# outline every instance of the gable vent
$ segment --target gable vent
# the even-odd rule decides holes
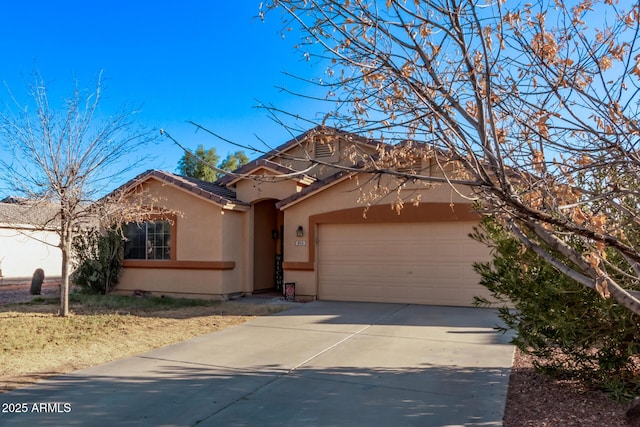
[[[333,154],[334,150],[333,143],[326,141],[321,141],[317,138],[314,142],[314,155],[316,159],[327,158],[331,158]]]

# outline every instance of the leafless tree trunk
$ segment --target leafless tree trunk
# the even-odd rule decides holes
[[[0,159],[0,176],[6,193],[25,198],[25,206],[31,213],[26,215],[36,229],[55,229],[59,236],[59,247],[62,253],[62,280],[60,316],[69,315],[69,278],[71,271],[72,247],[75,235],[84,227],[97,225],[101,220],[109,220],[108,216],[99,215],[101,205],[121,200],[117,194],[97,200],[110,190],[114,179],[131,168],[139,160],[132,156],[152,138],[148,131],[137,128],[134,121],[136,110],[125,106],[112,116],[103,116],[98,108],[102,97],[101,76],[94,91],[89,92],[79,89],[77,85],[69,98],[62,101],[58,109],[47,93],[47,86],[40,75],[36,72],[30,92],[31,105],[22,106],[14,97],[14,107],[0,115],[0,134],[4,154]],[[137,211],[141,206],[120,203],[117,214],[123,219],[131,211]],[[12,218],[3,218],[3,222],[12,222]]]
[[[71,266],[71,259],[72,249],[71,245],[73,240],[73,236],[71,228],[67,225],[66,226],[63,218],[60,235],[61,235],[60,247],[62,252],[62,270],[61,299],[60,316],[68,316],[69,312],[69,297]]]

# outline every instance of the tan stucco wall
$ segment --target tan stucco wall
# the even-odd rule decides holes
[[[315,144],[310,140],[304,140],[299,146],[295,146],[288,150],[286,158],[273,158],[271,160],[289,168],[300,171],[312,167],[306,174],[316,177],[318,179],[323,179],[339,171],[339,169],[330,166],[318,164],[314,165],[310,162],[302,160],[308,158],[315,159],[316,153],[314,152]],[[350,150],[357,148],[351,144],[341,141],[331,157],[320,158],[323,163],[346,165],[353,166],[354,160],[349,158]],[[365,152],[371,155],[376,153],[376,148],[368,145],[358,145],[357,149],[360,153]]]
[[[242,229],[244,237],[244,244],[242,256],[242,263],[241,267],[242,273],[242,291],[245,293],[251,293],[253,289],[254,266],[253,265],[254,244],[253,240],[254,218],[254,212],[253,208],[244,214],[243,218]]]
[[[243,280],[246,280],[246,272],[242,265],[245,263],[244,255],[247,251],[247,243],[248,237],[245,226],[246,218],[249,212],[222,211],[222,220],[222,252],[224,255],[224,260],[232,260],[236,262],[236,268],[229,270],[222,270],[222,293],[229,295],[242,292],[244,288]]]
[[[171,243],[176,243],[176,260],[203,261],[221,260],[222,254],[222,237],[220,230],[225,230],[222,226],[223,209],[209,201],[200,198],[186,191],[177,188],[171,185],[165,184],[155,179],[151,179],[144,184],[144,188],[148,192],[149,196],[155,198],[154,203],[176,213],[176,219],[177,241]]]
[[[57,278],[61,277],[61,268],[62,256],[60,250],[57,246],[60,240],[56,232],[50,231],[37,231],[25,229],[6,228],[0,227],[0,268],[5,281],[30,279],[35,269],[42,268],[45,272],[45,277]]]
[[[248,180],[239,181],[236,185],[236,198],[246,203],[252,203],[267,199],[272,199],[281,200],[303,189],[293,180],[282,180],[273,182],[247,179]]]
[[[314,144],[309,141],[304,141],[301,146],[294,147],[287,151],[287,158],[283,159],[278,158],[274,158],[273,161],[277,162],[286,167],[296,170],[306,170],[313,165],[307,161],[296,159],[314,158]],[[315,165],[306,174],[322,179],[336,172],[338,170],[322,165]],[[339,162],[338,152],[333,157],[322,159],[324,161],[328,163]]]
[[[315,261],[315,255],[310,256],[310,250],[317,243],[309,240],[310,232],[308,228],[309,216],[352,208],[361,208],[364,216],[364,204],[356,202],[362,190],[365,194],[376,184],[364,177],[345,180],[328,189],[285,209],[285,263],[303,263],[309,261]],[[437,185],[430,188],[422,186],[416,186],[402,190],[400,194],[409,198],[415,197],[419,194],[422,205],[429,203],[452,204],[455,211],[455,204],[460,204],[460,211],[468,211],[469,200],[462,197],[448,185]],[[313,270],[298,270],[285,268],[284,277],[285,282],[296,282],[296,293],[300,296],[313,298],[317,297],[317,269],[315,265]],[[388,205],[397,200],[397,192],[386,196],[371,204],[382,205]],[[296,228],[301,224],[304,228],[304,238],[296,237]],[[471,194],[470,189],[462,187],[457,190],[463,194]],[[390,178],[383,177],[382,185]],[[304,246],[299,244],[304,241]]]
[[[175,261],[182,263],[176,268],[154,268],[151,263],[149,268],[124,268],[117,289],[120,293],[127,293],[138,289],[160,294],[179,293],[197,293],[222,296],[242,292],[244,240],[243,213],[226,210],[219,206],[185,191],[152,179],[144,184],[146,190],[157,199],[156,204],[177,212],[174,229],[175,233],[173,242],[176,246]],[[206,269],[189,267],[188,262],[225,262],[234,261],[236,265],[230,269]]]
[[[272,273],[255,262],[256,241],[255,230],[260,223],[254,207],[247,211],[232,211],[200,198],[192,193],[152,178],[143,185],[159,200],[154,203],[179,212],[175,225],[175,264],[167,268],[157,268],[151,265],[124,268],[117,290],[123,294],[138,289],[156,294],[179,295],[199,295],[223,298],[234,294],[254,292],[255,271],[262,271],[265,276],[271,277]],[[283,212],[284,219],[285,263],[313,263],[316,257],[309,254],[315,244],[310,237],[310,217],[351,208],[364,209],[364,204],[358,203],[358,199],[374,187],[371,176],[363,175],[357,179],[348,179],[285,208]],[[236,184],[237,198],[248,203],[254,203],[266,200],[282,200],[301,190],[301,186],[294,180],[285,180],[274,182],[242,180]],[[401,191],[401,197],[414,198],[420,193],[422,203],[470,203],[445,184],[431,188],[415,185]],[[289,269],[285,266],[284,282],[297,282],[299,296],[315,297],[317,293],[317,268],[308,268]],[[275,244],[270,235],[270,229],[278,229],[283,218],[279,218],[276,226],[261,227],[267,243]],[[397,196],[396,192],[378,199],[374,203],[385,205],[396,201]],[[296,237],[296,230],[300,224],[304,229],[304,237]],[[383,187],[390,178],[385,176],[381,178]],[[269,263],[273,262],[273,254],[269,254]]]
[[[222,270],[198,270],[180,269],[126,268],[122,271],[120,282],[113,293],[130,295],[133,290],[149,291],[155,296],[163,295],[176,296],[208,296],[214,298],[224,298],[227,293],[223,290]]]
[[[286,261],[298,262],[307,260],[309,246],[309,242],[304,246],[296,246],[296,240],[306,240],[306,237],[302,239],[296,237],[296,227],[301,224],[306,229],[309,216],[321,213],[356,207],[362,207],[364,216],[365,204],[357,202],[361,188],[366,194],[375,184],[366,177],[360,177],[359,179],[353,178],[345,180],[328,189],[285,209],[285,253]],[[431,189],[417,187],[409,188],[401,191],[401,195],[410,198],[415,197],[420,194],[420,202],[453,203],[466,204],[470,203],[447,185],[437,185]],[[398,194],[394,192],[371,203],[373,204],[386,205],[396,201]],[[470,190],[461,187],[459,192],[470,194]],[[305,231],[305,236],[308,236],[308,230]]]

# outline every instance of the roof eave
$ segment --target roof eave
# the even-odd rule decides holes
[[[187,193],[200,199],[218,206],[223,209],[230,210],[248,210],[250,205],[244,205],[242,202],[230,200],[197,187],[190,187],[183,183],[179,182],[173,177],[161,171],[155,170],[149,170],[137,176],[109,194],[106,197],[119,191],[126,193],[148,181],[153,179],[159,182],[163,185],[168,185],[174,188]]]
[[[163,179],[156,176],[149,176],[161,182],[164,185],[169,185],[179,190],[187,193],[207,202],[214,204],[223,209],[230,210],[244,210],[239,207],[243,206],[240,202],[236,202],[208,192],[199,188],[191,189],[170,180]],[[250,208],[247,205],[245,210]]]
[[[289,208],[301,202],[346,180],[351,178],[359,172],[348,172],[343,174],[344,175],[333,180],[332,181],[318,187],[307,191],[303,190],[301,193],[297,193],[275,204],[279,210],[284,210]]]
[[[251,209],[249,205],[232,203],[228,203],[224,205],[223,204],[222,209],[227,210],[238,211],[245,212]]]
[[[255,165],[257,166],[242,175],[258,175],[254,173],[259,170],[266,170],[274,173],[273,177],[278,179],[278,175],[286,172],[279,171],[274,168],[270,167],[266,165]],[[287,179],[293,180],[299,184],[307,186],[311,184],[316,181],[313,177],[305,174],[301,174],[301,175],[288,178]],[[237,176],[223,185],[229,187],[234,185],[241,181],[252,178],[243,176]]]

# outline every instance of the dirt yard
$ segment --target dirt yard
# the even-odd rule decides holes
[[[158,311],[128,312],[100,309],[90,309],[72,305],[73,316],[65,319],[56,316],[57,305],[10,305],[17,302],[28,302],[36,297],[29,294],[29,284],[0,286],[0,364],[3,368],[0,378],[0,393],[50,376],[64,373],[128,356],[242,323],[254,316],[269,314],[282,308],[257,304],[224,303],[217,306],[191,307]],[[516,352],[511,376],[504,421],[504,427],[577,427],[626,426],[624,414],[629,404],[615,402],[601,393],[586,390],[577,383],[553,381],[533,369],[531,357]],[[43,287],[43,297],[59,297],[58,283],[46,283]],[[24,341],[23,337],[30,334],[32,338]]]
[[[283,310],[284,306],[269,304],[247,304],[211,301],[191,306],[164,300],[140,307],[138,303],[147,303],[145,299],[132,301],[128,304],[120,299],[98,298],[103,305],[96,304],[92,301],[84,304],[71,302],[70,307],[71,315],[65,318],[58,316],[58,305],[56,299],[32,304],[12,304],[30,301],[37,297],[29,294],[30,284],[5,286],[0,290],[0,393],[32,383],[51,376],[62,374],[148,351],[242,323],[256,316],[268,315]],[[57,283],[43,287],[43,296],[52,297],[60,296]],[[110,306],[112,302],[120,305]]]
[[[29,293],[30,283],[12,284],[0,284],[0,305],[12,303],[27,302],[31,301],[34,297],[43,297],[47,298],[52,297],[59,297],[60,293],[60,286],[58,282],[45,282],[42,287],[42,291],[41,295],[32,295]]]

